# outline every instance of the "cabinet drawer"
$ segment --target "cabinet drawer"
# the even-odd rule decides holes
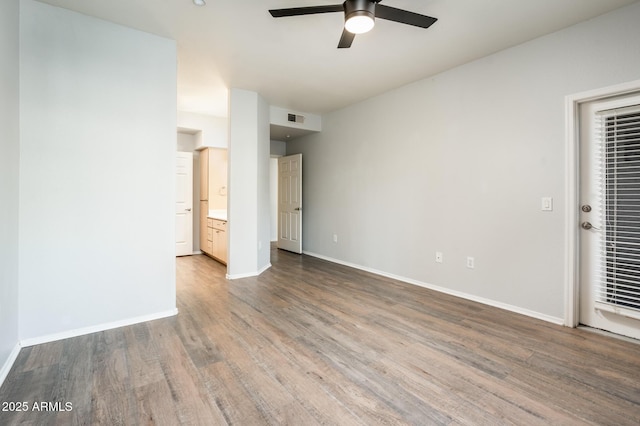
[[[214,228],[222,231],[226,231],[227,222],[225,221],[220,220],[216,219],[208,219],[213,222],[212,223],[210,226]]]
[[[213,222],[214,220],[210,218],[207,218],[207,225],[208,227],[212,227],[213,226]]]

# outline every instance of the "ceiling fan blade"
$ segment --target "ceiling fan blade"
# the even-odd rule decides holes
[[[377,3],[375,13],[376,18],[379,18],[406,24],[423,28],[428,28],[437,21],[437,19],[429,16],[423,15],[408,11],[387,6]]]
[[[269,10],[270,14],[275,18],[315,14],[337,12],[344,12],[344,8],[343,4],[339,4],[335,5],[303,7],[281,9],[277,9]]]
[[[343,29],[342,35],[339,42],[338,47],[339,48],[350,48],[355,37],[355,34],[354,34],[350,32],[345,29]]]

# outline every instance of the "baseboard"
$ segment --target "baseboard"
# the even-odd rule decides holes
[[[246,278],[258,276],[264,272],[272,266],[271,263],[266,264],[264,267],[257,271],[253,272],[238,274],[226,274],[226,279],[231,280]]]
[[[264,267],[259,270],[257,275],[259,275],[266,271],[267,270],[272,267],[272,265],[269,261]]]
[[[17,358],[19,354],[21,347],[20,343],[18,342],[13,349],[9,355],[9,356],[0,370],[0,387],[2,386],[11,369]]]
[[[352,263],[343,261],[312,252],[303,251],[304,254],[321,259],[378,275],[443,293],[464,299],[495,307],[534,318],[558,325],[564,325],[564,319],[551,316],[545,314],[520,307],[462,292],[404,277]]]
[[[36,345],[65,339],[93,333],[117,328],[173,316],[178,314],[178,309],[174,307],[174,309],[147,315],[97,325],[78,329],[31,338],[20,340],[20,347],[27,347]]]

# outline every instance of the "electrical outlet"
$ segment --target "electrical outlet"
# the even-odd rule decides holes
[[[435,255],[435,262],[438,263],[443,263],[443,253],[441,252],[436,252]]]
[[[553,211],[553,198],[551,197],[542,197],[541,202],[541,210],[544,211]]]
[[[475,265],[475,262],[474,257],[467,257],[466,262],[466,264],[467,268],[472,269],[474,269]]]
[[[337,234],[333,234],[333,242],[336,243],[338,242],[338,236]]]

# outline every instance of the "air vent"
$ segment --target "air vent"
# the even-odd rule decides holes
[[[292,114],[293,113],[288,113],[288,122],[303,123],[304,123],[304,116],[300,115]]]

